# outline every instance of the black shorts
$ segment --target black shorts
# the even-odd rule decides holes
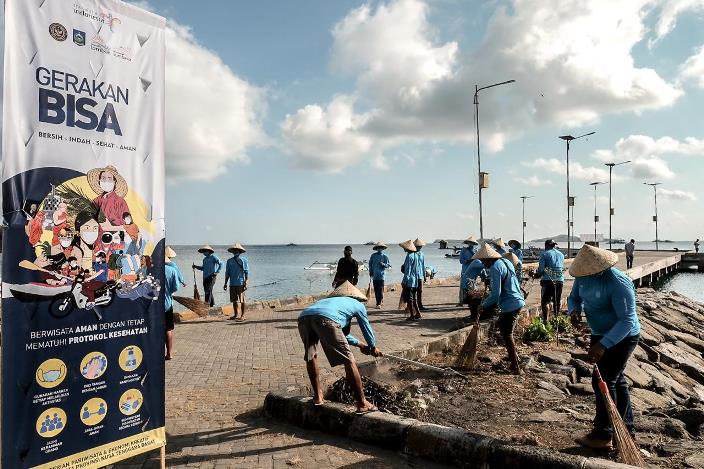
[[[498,325],[501,336],[505,337],[512,336],[515,326],[518,317],[522,309],[520,309],[510,312],[500,312],[498,319]]]
[[[170,331],[174,329],[175,328],[173,307],[165,311],[165,329],[166,331]]]
[[[234,286],[230,285],[229,292],[230,302],[235,303],[245,303],[244,297],[245,287],[244,285],[238,286]]]
[[[562,298],[563,281],[558,281],[542,280],[540,281],[541,289],[541,307],[552,303],[554,300],[558,302],[558,309],[560,308],[561,296]]]

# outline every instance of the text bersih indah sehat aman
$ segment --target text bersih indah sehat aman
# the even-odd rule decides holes
[[[354,298],[361,301],[367,301],[367,297],[358,289],[348,281],[346,281],[340,285],[328,295],[329,298],[338,297],[349,297]]]
[[[612,267],[617,263],[619,258],[617,254],[610,251],[598,248],[585,244],[580,250],[569,268],[569,273],[574,277],[582,277],[596,274],[604,271]]]

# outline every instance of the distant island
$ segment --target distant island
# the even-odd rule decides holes
[[[536,239],[535,239],[528,242],[535,243],[543,243],[548,240],[551,239],[559,243],[560,242],[566,242],[568,241],[568,237],[566,234],[557,235],[556,236]],[[571,238],[572,243],[573,242],[581,242],[581,238],[573,236]]]
[[[372,246],[376,245],[376,242],[373,241],[369,241],[363,244],[366,246]]]

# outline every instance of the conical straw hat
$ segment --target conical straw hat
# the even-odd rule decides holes
[[[487,243],[485,243],[479,250],[478,252],[473,255],[472,259],[486,260],[493,259],[500,259],[502,256]]]
[[[206,251],[211,251],[209,252],[214,253],[215,251],[211,246],[207,244],[198,249],[199,254],[200,253],[202,253]]]
[[[165,257],[170,258],[176,257],[177,255],[175,251],[169,246],[168,245],[165,249]]]
[[[417,250],[415,246],[411,240],[410,239],[399,244],[399,246],[408,251],[414,252],[418,251]]]
[[[522,246],[522,245],[518,240],[512,239],[513,240],[509,240],[507,244],[511,247],[513,248],[515,245],[519,250]]]
[[[328,295],[329,298],[338,297],[349,297],[354,298],[361,301],[367,301],[367,297],[358,289],[354,286],[348,281],[346,281],[340,285]]]
[[[388,248],[388,246],[383,243],[384,242],[379,241],[374,245],[373,250],[383,250]]]
[[[580,277],[587,276],[602,272],[617,264],[619,258],[617,254],[609,251],[584,244],[569,268],[569,273],[574,277]]]
[[[229,248],[228,247],[228,252],[233,253],[239,252],[243,253],[247,251],[246,250],[240,243],[236,243]]]
[[[109,165],[103,168],[96,168],[89,170],[86,175],[89,185],[94,192],[99,195],[103,194],[104,192],[99,183],[100,174],[106,172],[112,174],[115,180],[115,185],[114,192],[121,197],[125,197],[128,191],[128,187],[125,179],[122,177],[114,166]]]
[[[416,238],[413,242],[414,246],[419,247],[425,246],[427,243],[423,240],[419,238]]]
[[[502,238],[497,238],[495,239],[490,241],[492,244],[502,248],[506,247],[505,246],[505,244]]]
[[[517,268],[520,263],[520,261],[518,257],[513,253],[505,253],[504,255],[503,253],[503,258],[507,259],[513,264],[514,268]]]
[[[474,236],[470,236],[462,242],[465,244],[478,244],[478,242]]]

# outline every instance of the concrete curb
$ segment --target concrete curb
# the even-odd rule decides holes
[[[360,416],[355,415],[351,406],[334,403],[326,403],[321,406],[314,406],[309,398],[285,396],[269,392],[265,399],[264,410],[267,416],[308,429],[312,429],[433,461],[460,467],[477,468],[520,468],[533,469],[537,467],[543,469],[624,469],[633,467],[602,459],[571,455],[532,446],[514,445],[489,437],[468,432],[458,428],[441,426],[379,412]]]

